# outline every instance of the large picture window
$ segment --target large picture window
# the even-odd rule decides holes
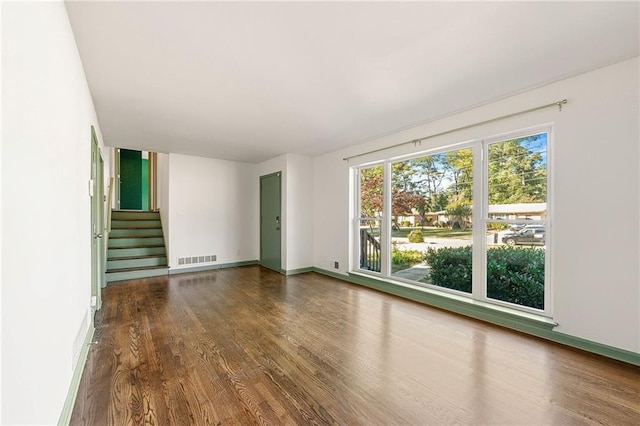
[[[547,252],[549,237],[548,187],[549,183],[548,158],[549,129],[476,141],[399,160],[389,160],[373,166],[355,168],[357,179],[357,216],[354,221],[356,248],[354,264],[359,271],[430,288],[496,304],[502,304],[525,310],[550,314]]]

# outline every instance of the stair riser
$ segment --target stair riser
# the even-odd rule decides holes
[[[113,269],[128,268],[132,268],[154,266],[167,266],[167,258],[164,256],[160,257],[146,258],[139,259],[135,258],[122,260],[107,260],[107,271]]]
[[[114,248],[129,247],[133,246],[146,245],[164,245],[164,237],[135,237],[133,238],[125,238],[109,239],[108,246],[109,249]]]
[[[109,248],[107,256],[109,258],[119,257],[136,256],[161,255],[167,254],[166,253],[165,247],[136,247],[134,248]]]
[[[112,229],[119,229],[142,228],[161,228],[161,224],[160,220],[112,220]]]
[[[109,273],[105,273],[106,282],[112,282],[132,279],[136,279],[167,275],[168,275],[168,268],[159,268],[161,269],[149,270],[144,270],[123,272]]]
[[[111,215],[111,230],[109,234],[107,261],[106,281],[110,282],[166,275],[168,275],[167,258],[159,212],[125,211],[113,211]]]
[[[160,214],[156,212],[131,212],[113,211],[111,216],[112,220],[160,220]]]
[[[152,236],[163,236],[162,228],[154,228],[152,229],[112,229],[110,233],[110,237],[129,237]]]

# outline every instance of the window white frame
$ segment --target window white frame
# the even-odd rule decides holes
[[[352,174],[354,185],[354,204],[353,209],[354,213],[352,223],[352,235],[353,237],[351,263],[351,270],[355,270],[377,276],[387,276],[389,269],[389,261],[384,259],[390,259],[389,251],[386,247],[385,243],[390,235],[390,228],[386,231],[385,221],[387,205],[386,193],[388,192],[385,184],[383,188],[383,208],[382,217],[371,217],[362,215],[361,206],[361,171],[372,167],[383,166],[383,170],[387,168],[384,162],[377,162],[364,164],[360,166],[352,168]],[[360,269],[360,222],[363,220],[371,220],[380,221],[381,243],[381,271],[377,272],[363,269]],[[383,171],[383,183],[387,181],[386,172]]]
[[[472,277],[472,294],[426,284],[420,285],[442,293],[451,293],[478,301],[551,317],[553,300],[552,295],[551,262],[552,258],[550,254],[553,240],[552,224],[553,190],[553,127],[551,123],[538,126],[499,134],[492,136],[444,146],[352,167],[354,186],[354,212],[352,224],[352,271],[381,278],[415,285],[416,283],[391,276],[391,182],[392,164],[410,159],[468,148],[473,148],[473,194],[472,239],[473,246],[472,257],[473,266]],[[486,262],[487,258],[487,240],[486,231],[488,223],[517,223],[522,221],[517,219],[493,219],[489,217],[488,185],[489,177],[488,159],[490,144],[540,134],[547,133],[547,167],[546,203],[547,209],[545,218],[540,220],[532,220],[530,224],[541,224],[546,226],[544,309],[542,310],[486,297],[487,295]],[[381,221],[381,252],[382,260],[380,273],[359,269],[359,224],[361,219],[360,204],[360,171],[366,168],[383,165],[383,213]]]
[[[474,244],[480,244],[480,250],[474,250],[473,268],[474,272],[473,293],[474,298],[491,303],[551,317],[553,311],[552,306],[551,264],[550,247],[552,247],[552,210],[553,202],[552,191],[553,155],[552,151],[553,141],[553,127],[550,123],[517,131],[500,134],[484,139],[479,146],[482,151],[481,158],[482,176],[481,183],[482,215],[479,219],[479,226],[474,228]],[[533,225],[537,224],[544,225],[546,229],[545,238],[545,272],[544,309],[542,310],[493,299],[487,297],[486,267],[487,257],[486,228],[489,223],[518,223],[523,221],[516,219],[489,219],[489,190],[488,186],[489,176],[489,146],[494,143],[536,135],[542,133],[547,133],[546,194],[546,214],[544,219],[527,221],[527,224]],[[482,233],[482,237],[476,240],[476,233]],[[478,263],[476,263],[476,254],[478,258]]]

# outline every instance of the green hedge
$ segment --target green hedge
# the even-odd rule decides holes
[[[544,309],[544,271],[545,253],[543,249],[520,247],[503,247],[491,248],[487,250],[487,296],[494,299],[539,309]],[[470,293],[472,282],[472,246],[458,248],[443,248],[437,249],[429,248],[425,255],[425,259],[430,268],[430,276],[431,284]]]
[[[441,248],[439,249],[429,248],[425,254],[425,260],[430,268],[430,278],[431,284],[465,292],[470,293],[472,285],[472,257],[471,246],[457,248]]]
[[[414,250],[406,250],[402,251],[394,248],[392,251],[392,264],[395,265],[405,267],[409,267],[413,266],[422,262],[424,257],[424,253],[420,251]]]
[[[414,229],[407,235],[409,243],[420,243],[424,242],[424,237],[422,231],[419,229]]]

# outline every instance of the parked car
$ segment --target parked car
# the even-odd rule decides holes
[[[515,224],[510,224],[509,227],[510,230],[515,232],[520,230],[529,225],[526,224],[528,223],[513,223]],[[532,220],[529,218],[524,218],[524,220]]]
[[[527,225],[516,232],[505,233],[502,237],[502,242],[510,246],[517,245],[545,245],[545,227],[542,225]]]

